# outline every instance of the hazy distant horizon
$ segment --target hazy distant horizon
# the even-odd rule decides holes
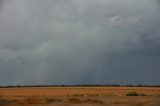
[[[160,0],[0,0],[0,85],[48,85],[93,84],[127,84],[158,85],[160,84],[160,13]]]

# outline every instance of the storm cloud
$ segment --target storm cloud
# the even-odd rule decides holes
[[[0,85],[35,84],[160,84],[160,29],[160,15],[159,0],[0,0]]]

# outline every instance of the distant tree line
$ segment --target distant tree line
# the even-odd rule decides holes
[[[160,87],[160,85],[139,85],[141,84],[137,85],[133,85],[131,84],[127,85],[113,84],[106,85],[96,84],[94,85],[93,83],[92,85],[88,84],[82,84],[80,85],[14,85],[0,86],[0,88],[15,88],[30,87]]]

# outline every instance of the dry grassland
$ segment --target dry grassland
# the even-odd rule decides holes
[[[160,88],[158,87],[31,87],[27,88],[0,88],[0,106],[160,106]]]

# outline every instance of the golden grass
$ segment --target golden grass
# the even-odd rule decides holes
[[[105,95],[110,94],[112,95],[123,96],[127,93],[131,91],[136,91],[137,93],[141,93],[149,95],[155,95],[160,94],[160,89],[159,87],[155,88],[157,87],[44,87],[46,88],[40,87],[34,87],[32,88],[0,88],[0,95],[5,96],[33,96],[58,96],[75,95],[93,95]]]
[[[75,104],[77,105],[80,104],[84,106],[89,106],[94,103],[94,106],[113,105],[117,106],[121,105],[128,106],[132,105],[133,106],[137,106],[141,104],[143,104],[146,106],[160,106],[160,101],[159,103],[160,97],[160,88],[152,87],[43,87],[35,87],[31,88],[0,88],[0,106],[33,106],[31,105],[40,106],[62,106],[67,105],[71,106]],[[125,95],[131,92],[137,92],[135,93],[139,95],[135,97],[133,97],[127,96]]]

